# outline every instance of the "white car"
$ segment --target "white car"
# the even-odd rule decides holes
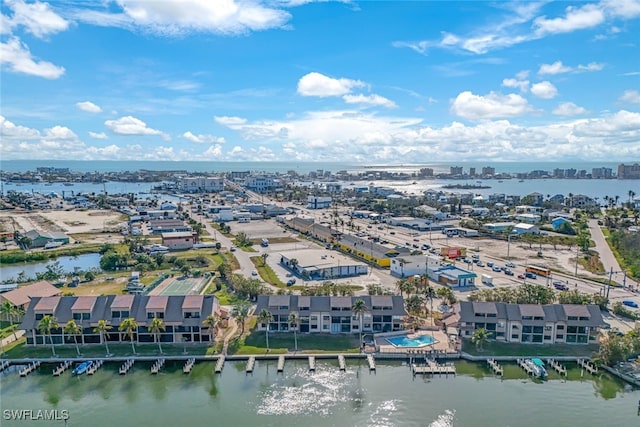
[[[512,262],[507,262],[506,265],[506,267],[511,268],[516,268],[516,264]]]

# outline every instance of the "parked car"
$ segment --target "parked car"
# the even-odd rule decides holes
[[[563,291],[569,290],[569,287],[563,283],[558,281],[552,283],[555,289]]]
[[[477,254],[473,254],[472,257],[472,259],[478,260],[479,259],[479,255]]]
[[[255,270],[254,269],[251,273],[252,276],[257,276],[258,274],[259,273]]]
[[[235,246],[231,246],[230,249],[231,253],[232,252],[236,251],[236,247]]]
[[[520,274],[516,277],[519,279],[525,279],[525,275],[521,274]]]
[[[296,283],[296,279],[294,278],[291,279],[286,282],[287,286],[291,286],[295,284]]]
[[[426,250],[430,249],[430,245],[428,244],[423,244],[421,248],[421,249]]]
[[[507,262],[506,265],[506,267],[512,268],[516,268],[516,264],[512,262]]]
[[[486,266],[487,264],[487,268],[488,267],[492,268],[494,265],[494,263],[492,262],[487,262]]]
[[[629,300],[624,300],[623,299],[622,304],[629,307],[637,308],[640,306],[635,301]]]
[[[478,267],[484,267],[485,265],[482,261],[478,261],[477,264]]]
[[[471,264],[472,262],[473,261],[468,258],[464,258],[463,261],[468,264]]]
[[[527,272],[526,272],[525,276],[527,277],[525,278],[536,279],[537,279],[537,275],[535,273]]]
[[[494,272],[501,272],[501,271],[500,267],[496,266],[493,266],[492,269]]]
[[[506,270],[503,270],[505,274],[509,276],[513,276],[514,275],[513,271],[509,269],[504,269]]]

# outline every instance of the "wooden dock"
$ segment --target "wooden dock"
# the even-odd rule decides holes
[[[594,375],[598,373],[598,367],[593,364],[588,360],[584,359],[578,359],[577,362],[578,365],[591,374]]]
[[[10,366],[10,362],[6,360],[2,360],[1,362],[0,360],[0,372],[4,371],[6,369]]]
[[[254,368],[256,359],[255,356],[250,356],[247,362],[245,369],[246,373],[253,373]]]
[[[346,371],[346,360],[344,356],[345,355],[339,354],[338,357],[339,370],[342,371]]]
[[[165,363],[165,359],[163,358],[159,359],[151,366],[151,374],[158,374],[161,369],[164,365]]]
[[[126,375],[135,363],[135,359],[127,359],[120,368],[119,370],[119,374],[122,375]]]
[[[64,372],[72,365],[72,361],[70,360],[65,360],[65,361],[56,367],[53,371],[53,376],[59,376]]]
[[[503,376],[504,372],[503,371],[503,367],[497,362],[493,359],[487,359],[487,363],[494,373],[494,374],[498,375]]]
[[[195,358],[189,358],[185,363],[183,367],[183,373],[185,374],[189,374],[195,364]]]
[[[519,366],[529,375],[535,376],[535,373],[531,367],[526,363],[525,364],[525,359],[519,358],[516,361],[518,365]]]
[[[29,364],[19,372],[20,377],[25,377],[31,373],[39,367],[41,363],[42,362],[38,361]]]
[[[277,366],[277,371],[278,373],[282,373],[284,371],[285,359],[285,355],[280,355],[278,359]]]
[[[105,362],[101,359],[93,362],[91,365],[87,370],[87,375],[93,375],[104,363]]]
[[[370,372],[371,371],[376,371],[376,366],[374,357],[372,354],[368,354],[367,356],[367,360]]]
[[[413,375],[415,376],[419,374],[424,375],[443,375],[448,376],[449,374],[454,375],[456,374],[455,366],[452,364],[440,364],[433,360],[428,360],[425,365],[420,365],[412,364],[411,367]]]
[[[220,374],[221,374],[224,366],[225,360],[225,356],[223,355],[221,355],[217,360],[215,368],[215,373]]]
[[[556,371],[561,375],[567,376],[567,368],[554,359],[550,358],[552,359],[547,359],[547,363]]]
[[[315,356],[309,356],[308,361],[309,371],[311,372],[315,372],[316,370],[316,363]]]

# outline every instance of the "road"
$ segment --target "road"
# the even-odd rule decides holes
[[[592,240],[594,241],[596,246],[595,249],[598,253],[605,270],[607,272],[614,271],[613,279],[621,283],[624,279],[620,265],[612,252],[600,227],[595,219],[589,219],[588,224]],[[638,289],[638,282],[626,276],[626,287],[632,286],[632,289]]]

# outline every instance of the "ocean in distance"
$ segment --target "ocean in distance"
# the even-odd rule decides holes
[[[340,372],[336,363],[319,359],[316,373],[309,373],[305,361],[287,360],[283,374],[278,372],[274,361],[257,361],[255,374],[245,375],[243,362],[227,362],[221,376],[213,373],[213,362],[198,362],[189,376],[182,373],[181,363],[171,362],[156,376],[149,373],[150,362],[136,362],[132,372],[124,376],[117,375],[117,363],[108,363],[92,376],[72,377],[68,371],[58,378],[51,375],[52,365],[42,365],[36,373],[21,379],[15,370],[1,374],[0,400],[2,409],[65,410],[69,413],[68,427],[89,426],[93,427],[134,426],[174,427],[179,425],[218,426],[393,427],[415,426],[434,427],[491,427],[578,426],[582,427],[631,426],[640,423],[637,408],[640,393],[605,373],[594,376],[585,373],[583,378],[574,364],[566,380],[553,372],[547,381],[532,380],[516,365],[505,365],[504,379],[494,377],[481,363],[457,362],[458,376],[426,378],[412,376],[408,367],[397,362],[377,362],[377,373],[369,373],[365,361],[347,360],[347,372]],[[42,421],[2,421],[2,427],[44,425]],[[47,425],[65,425],[61,420]]]
[[[421,168],[432,167],[436,173],[449,172],[450,166],[461,166],[468,171],[469,167],[475,167],[478,172],[484,167],[489,166],[495,167],[497,173],[506,173],[527,172],[535,170],[546,170],[574,168],[578,170],[584,169],[590,173],[593,168],[606,167],[612,169],[615,173],[620,162],[497,162],[493,161],[473,162],[440,162],[434,161],[398,163],[372,162],[361,163],[347,162],[307,162],[285,161],[240,161],[236,162],[216,161],[92,161],[70,160],[9,160],[0,162],[0,170],[8,172],[15,172],[34,171],[38,167],[47,167],[68,168],[73,171],[84,172],[113,172],[134,171],[143,169],[159,171],[164,170],[185,170],[191,172],[261,171],[266,172],[285,172],[292,169],[298,173],[305,173],[320,170],[336,172],[342,170],[352,171],[350,172],[372,170],[416,171]]]

